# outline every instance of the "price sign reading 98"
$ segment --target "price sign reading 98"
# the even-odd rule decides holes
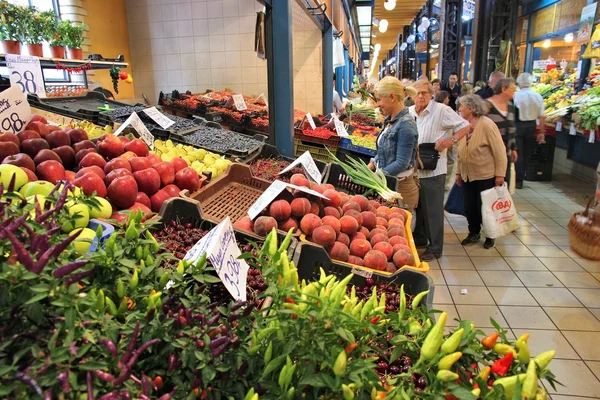
[[[1,93],[0,94],[0,127],[1,131],[6,132],[18,133],[25,129],[32,116],[30,107],[25,96],[18,87],[12,86]]]

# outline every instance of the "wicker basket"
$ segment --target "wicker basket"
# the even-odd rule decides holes
[[[570,244],[571,249],[582,257],[591,260],[600,261],[600,221],[594,221],[593,213],[590,213],[590,204],[596,198],[592,197],[588,202],[586,209],[582,212],[578,212],[572,215],[568,225]],[[592,225],[585,225],[578,220],[578,215],[592,219]]]

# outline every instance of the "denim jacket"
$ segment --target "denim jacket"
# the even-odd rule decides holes
[[[384,127],[381,133],[382,138],[377,140],[377,154],[372,161],[388,175],[395,176],[398,174],[414,167],[416,157],[418,138],[418,133],[416,124],[413,118],[410,116],[408,108],[405,108],[392,118],[387,117],[384,123]]]

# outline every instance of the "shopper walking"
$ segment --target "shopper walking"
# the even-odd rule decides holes
[[[458,72],[451,72],[449,78],[448,85],[442,89],[446,91],[450,94],[450,100],[449,105],[452,109],[456,111],[456,100],[461,94],[461,86],[458,82]]]
[[[397,78],[389,76],[384,78],[375,85],[375,96],[382,113],[386,116],[383,128],[377,139],[377,154],[368,165],[371,170],[375,170],[376,166],[384,171],[387,175],[396,176],[398,181],[396,190],[402,195],[404,204],[412,213],[417,206],[419,197],[418,180],[418,175],[415,168],[418,134],[415,122],[404,105],[405,97],[410,96],[414,97],[416,91],[411,87],[405,87]]]
[[[467,136],[458,143],[458,158],[456,178],[456,184],[463,187],[465,203],[469,232],[468,236],[462,241],[462,245],[470,245],[479,242],[482,222],[481,202],[481,192],[503,184],[507,163],[504,144],[498,128],[492,120],[485,116],[488,109],[486,102],[476,95],[468,95],[461,98],[459,110],[463,118],[467,120],[469,124]],[[494,247],[495,239],[486,238],[484,248],[489,249]]]
[[[428,246],[424,253],[420,256],[421,260],[430,261],[441,257],[444,238],[444,213],[443,209],[444,197],[444,190],[448,165],[446,151],[442,152],[434,170],[419,170],[420,189],[419,194],[419,202],[417,210],[417,221],[415,229],[415,240],[418,244]],[[468,122],[462,118],[448,106],[433,101],[433,86],[426,81],[417,81],[413,86],[416,90],[415,105],[409,108],[410,113],[416,120],[418,131],[418,143],[435,143],[440,139],[462,130],[468,131]]]
[[[495,71],[490,74],[488,82],[488,85],[482,88],[481,90],[477,91],[477,95],[484,99],[490,98],[494,95],[494,91],[493,88],[499,79],[505,78],[505,74],[499,71]]]
[[[441,90],[441,84],[440,80],[436,78],[431,81],[434,91],[434,96],[438,94]]]
[[[516,164],[516,189],[522,189],[527,167],[527,155],[533,151],[536,140],[539,145],[545,142],[545,128],[544,105],[542,96],[530,88],[533,81],[532,76],[528,73],[521,73],[517,79],[517,83],[520,89],[514,96],[514,103],[518,110],[517,132],[516,133],[517,151],[520,156]],[[537,121],[539,121],[540,129],[536,136],[536,127]]]
[[[516,163],[518,160],[518,154],[516,144],[516,123],[515,108],[512,101],[516,90],[514,79],[510,78],[501,78],[496,83],[494,87],[495,95],[487,99],[488,105],[488,116],[496,125],[502,136],[506,149],[508,162],[505,177],[507,182],[510,182],[510,162]]]

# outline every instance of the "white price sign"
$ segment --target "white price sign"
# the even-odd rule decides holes
[[[275,180],[263,193],[251,207],[248,211],[248,214],[252,220],[256,218],[264,208],[265,209],[284,189],[289,188],[296,189],[315,196],[323,198],[328,200],[328,198],[320,193],[305,187],[298,186],[287,183],[277,180]]]
[[[307,113],[305,117],[307,121],[308,121],[310,126],[312,130],[316,130],[316,126],[314,121],[310,113]]]
[[[6,54],[5,57],[6,61],[6,65],[10,74],[11,86],[18,86],[23,93],[28,94],[34,94],[42,98],[46,97],[43,74],[40,65],[39,58],[31,56],[26,56],[10,54]]]
[[[159,111],[156,107],[150,107],[152,108],[145,109],[142,111],[164,129],[166,129],[176,123],[172,120]]]
[[[559,120],[560,121],[557,121],[555,130],[557,131],[555,132],[562,132],[562,130],[563,124],[561,120]]]
[[[131,125],[132,128],[139,134],[141,139],[148,145],[150,149],[154,150],[154,142],[155,138],[148,130],[139,117],[136,112],[133,112],[129,118],[114,132],[115,137],[116,136],[120,135],[127,126]]]
[[[260,99],[261,100],[263,101],[266,107],[268,107],[268,103],[266,98],[264,94],[265,93],[261,93],[261,95],[257,97],[254,101],[254,103],[258,103]]]
[[[309,175],[316,183],[321,184],[322,176],[311,155],[309,151],[307,151],[295,160],[287,167],[279,173],[280,175],[285,173],[289,171],[297,165],[301,164]]]
[[[595,130],[590,130],[590,133],[588,142],[593,144],[594,142],[595,144]]]
[[[237,300],[247,301],[246,292],[247,275],[249,268],[248,264],[243,260],[237,259],[241,254],[236,242],[234,230],[229,217],[226,218],[195,244],[185,255],[184,260],[195,262],[205,253],[219,277],[231,295]]]
[[[32,116],[31,110],[26,97],[17,86],[11,86],[10,88],[5,90],[0,93],[0,129],[4,132],[9,132],[18,133],[24,130]]]
[[[575,124],[576,123],[572,122],[569,129],[569,135],[573,135],[574,136],[576,135],[576,131]]]
[[[243,111],[247,110],[247,106],[245,101],[243,95],[239,94],[236,94],[232,96],[235,106],[238,111]]]
[[[337,116],[334,115],[333,117],[335,125],[336,133],[337,131],[338,136],[344,137],[348,137],[349,135],[343,123],[339,120]]]

